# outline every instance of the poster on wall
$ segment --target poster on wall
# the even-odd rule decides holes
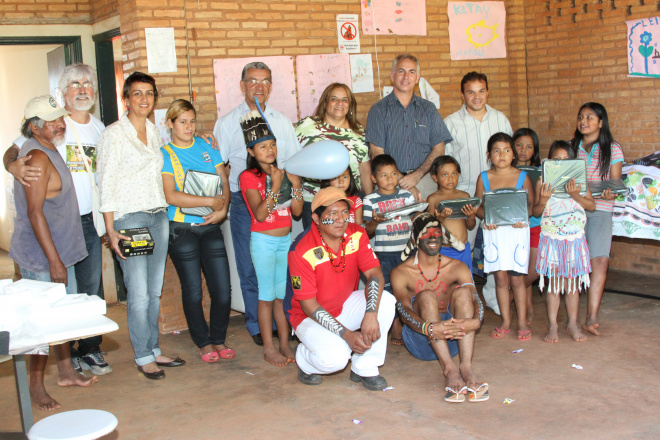
[[[361,5],[362,25],[362,32],[366,35],[427,35],[426,22],[426,0],[360,0]]]
[[[372,54],[357,54],[350,56],[352,90],[353,93],[357,93],[374,92],[374,83],[372,61]]]
[[[450,60],[460,60],[506,58],[506,41],[505,26],[506,12],[503,2],[448,2],[449,31],[450,45]]]
[[[225,59],[217,59],[213,60],[215,92],[218,118],[228,113],[244,100],[240,87],[242,69],[248,63],[258,61],[264,62],[271,70],[272,80],[271,92],[268,99],[268,104],[291,119],[292,123],[297,121],[296,90],[292,56],[271,56],[269,57],[256,57]]]
[[[338,45],[340,53],[360,53],[360,41],[358,29],[358,14],[341,14],[337,16]]]
[[[654,17],[637,20],[626,21],[628,31],[627,40],[628,77],[645,77],[660,78],[660,52],[658,49],[658,42],[660,42],[660,17]]]
[[[175,46],[174,32],[174,28],[145,28],[145,34],[147,54],[148,70],[149,74],[177,72],[177,62]]]
[[[325,54],[321,55],[301,55],[296,57],[296,66],[300,119],[304,118],[313,114],[318,104],[318,102],[325,88],[332,83],[343,83],[351,87],[351,78],[349,56],[348,54]]]
[[[166,118],[167,109],[155,109],[154,112],[154,122],[158,129],[161,137],[160,143],[164,145],[164,144],[168,144],[171,140],[171,130],[167,127]]]

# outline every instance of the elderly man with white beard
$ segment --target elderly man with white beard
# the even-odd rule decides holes
[[[97,82],[95,70],[85,64],[80,63],[67,66],[61,74],[58,85],[63,95],[68,116],[63,117],[66,124],[65,142],[61,145],[57,146],[57,150],[64,160],[73,180],[88,257],[75,264],[75,275],[79,293],[101,296],[102,255],[101,240],[94,226],[92,215],[92,186],[82,158],[78,152],[81,147],[91,171],[96,172],[96,147],[98,138],[105,127],[102,122],[90,113],[95,101]],[[75,369],[81,374],[85,368],[98,376],[109,373],[113,370],[104,359],[100,347],[102,340],[101,335],[78,340],[78,349],[74,348],[75,342],[71,343],[71,357]],[[4,160],[5,168],[21,183],[26,187],[30,187],[30,182],[37,182],[42,173],[39,167],[29,166],[30,154],[17,160],[18,151],[26,139],[20,136],[5,154]]]

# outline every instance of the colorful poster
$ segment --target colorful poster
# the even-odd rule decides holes
[[[448,2],[449,31],[450,43],[450,56],[451,60],[506,58],[506,41],[505,26],[506,12],[503,2]]]
[[[360,42],[358,28],[358,14],[342,14],[337,16],[338,45],[340,53],[360,53]]]
[[[304,118],[313,114],[318,104],[318,101],[326,87],[334,82],[343,83],[351,87],[351,80],[349,54],[324,54],[322,55],[301,55],[296,57],[296,67],[298,94],[300,114],[300,119]]]
[[[626,21],[628,32],[628,40],[627,44],[629,77],[647,77],[660,78],[660,53],[658,49],[658,43],[660,40],[660,17],[653,17],[639,20]]]
[[[359,54],[350,56],[352,90],[353,93],[357,93],[374,92],[374,83],[372,63],[372,58],[371,54]]]
[[[272,107],[290,118],[292,122],[297,122],[296,90],[293,66],[293,56],[272,56],[270,57],[257,57],[213,60],[216,100],[218,117],[225,115],[241,103],[244,98],[240,89],[240,84],[242,69],[248,63],[258,61],[264,62],[271,69],[273,82],[268,102]]]
[[[360,0],[362,16],[362,30],[364,35],[388,35],[392,34],[401,35],[426,35],[426,0]]]

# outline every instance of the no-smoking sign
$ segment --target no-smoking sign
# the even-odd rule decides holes
[[[340,53],[360,53],[360,47],[358,27],[358,14],[343,14],[337,16],[338,45]]]

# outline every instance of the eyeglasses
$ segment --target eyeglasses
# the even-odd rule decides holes
[[[67,87],[78,89],[83,87],[85,88],[92,89],[94,86],[92,82],[88,81],[81,83],[77,82],[73,82],[68,85]]]
[[[245,81],[244,82],[251,86],[255,86],[256,85],[261,84],[266,87],[272,84],[272,81],[269,79],[260,80],[253,78],[252,78]]]

